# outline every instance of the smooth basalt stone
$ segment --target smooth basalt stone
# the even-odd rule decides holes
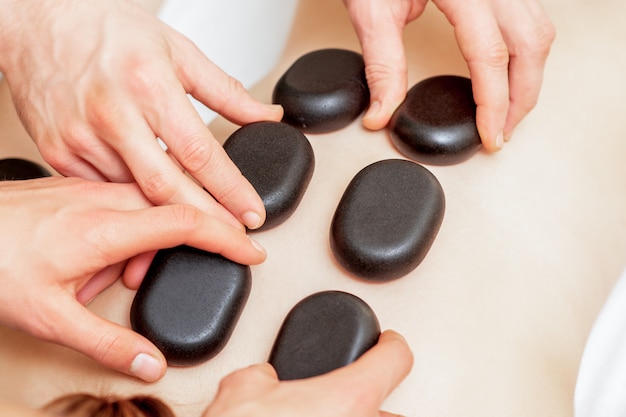
[[[281,327],[270,354],[269,362],[275,369],[280,380],[302,379],[320,375],[350,364],[377,343],[380,333],[380,325],[374,312],[363,300],[351,294],[338,291],[324,291],[307,297],[294,306],[288,314]]]
[[[231,335],[248,298],[251,287],[251,275],[249,267],[235,263],[219,255],[184,246],[158,251],[132,303],[130,317],[132,328],[149,339],[162,351],[170,365],[193,365],[207,360],[218,354],[225,346]]]
[[[52,176],[50,172],[45,168],[37,163],[32,161],[20,158],[7,158],[0,160],[0,181],[26,180]]]
[[[331,249],[338,263],[351,273],[360,278],[373,281],[388,281],[406,275],[417,267],[425,257],[436,237],[444,216],[445,206],[445,197],[440,183],[432,173],[421,165],[407,160],[391,159],[373,163],[362,170],[355,176],[346,189],[338,205],[331,223],[330,240]]]
[[[281,224],[291,216],[296,209],[305,193],[314,171],[315,160],[313,150],[307,138],[297,129],[284,123],[267,121],[248,124],[235,131],[224,143],[224,148],[229,156],[252,185],[260,196],[265,206],[266,212],[266,220],[263,226],[257,230],[266,230]]]
[[[356,52],[342,49],[322,49],[305,54],[293,63],[277,82],[273,92],[273,103],[282,105],[284,109],[283,121],[305,132],[316,133],[324,133],[334,131],[345,127],[357,118],[369,104],[369,91],[365,75],[365,67],[362,55]]]
[[[476,125],[476,105],[473,98],[471,81],[467,78],[456,76],[438,76],[421,81],[409,90],[404,101],[395,112],[388,126],[388,130],[393,144],[406,156],[416,161],[433,165],[448,165],[461,162],[472,156],[481,146],[481,142]]]

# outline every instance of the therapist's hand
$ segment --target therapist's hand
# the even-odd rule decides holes
[[[492,151],[501,148],[504,140],[508,140],[517,124],[527,115],[537,102],[543,77],[544,65],[555,36],[555,30],[550,20],[536,0],[432,0],[454,26],[457,40],[461,51],[468,64],[477,106],[477,127],[485,148]],[[422,14],[428,0],[344,0],[361,43],[371,95],[371,105],[363,120],[364,126],[375,130],[383,128],[389,120],[393,112],[405,97],[407,86],[407,69],[402,34],[404,26]]]
[[[379,417],[392,415],[380,411],[381,404],[410,371],[413,361],[413,356],[405,340],[398,334],[392,331],[387,331],[382,334],[378,343],[354,363],[324,375],[307,379],[281,382],[277,379],[275,371],[269,364],[255,365],[233,373],[222,380],[216,398],[206,411],[203,417],[265,417],[288,416],[311,417]]]
[[[64,345],[91,357],[103,365],[149,381],[157,380],[165,373],[166,365],[164,357],[151,342],[131,330],[108,321],[90,312],[84,305],[119,278],[122,273],[129,286],[136,287],[148,268],[155,250],[185,244],[222,255],[242,264],[257,264],[265,259],[265,252],[241,230],[218,221],[192,206],[182,205],[152,206],[135,183],[120,184],[88,181],[75,178],[53,177],[26,181],[0,182],[0,310],[0,322],[44,340]]]
[[[206,58],[192,42],[129,0],[0,0],[0,70],[6,77],[20,118],[46,160],[62,175],[117,182],[137,181],[148,199],[158,205],[177,203],[190,204],[235,226],[259,227],[265,219],[265,212],[262,202],[253,188],[229,159],[190,103],[187,92],[212,109],[238,124],[262,120],[281,120],[282,108],[263,104],[253,99],[236,80],[227,75]],[[164,153],[155,138],[160,137],[168,146],[170,153]],[[201,186],[182,172],[188,172]]]

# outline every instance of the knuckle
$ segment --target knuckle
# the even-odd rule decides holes
[[[193,175],[206,169],[210,166],[214,155],[213,148],[206,139],[198,137],[193,137],[188,139],[186,144],[181,153],[181,160],[186,170]]]
[[[68,160],[67,156],[67,152],[58,146],[53,145],[45,148],[42,148],[41,152],[43,159],[63,175],[68,175],[71,171],[71,169],[74,164]]]
[[[128,59],[124,66],[124,72],[126,75],[126,83],[131,92],[140,96],[158,97],[161,92],[161,83],[154,65],[152,58],[140,53],[134,55]]]
[[[66,169],[73,165],[72,159],[68,156],[73,153],[81,153],[86,150],[86,143],[90,142],[90,134],[89,130],[83,123],[73,122],[67,124],[57,131],[47,135],[45,139],[46,146],[41,147],[41,153],[45,160],[57,169]]]
[[[546,60],[550,51],[552,44],[556,37],[556,30],[551,21],[547,21],[530,26],[520,35],[512,46],[516,56],[521,56],[534,61],[542,62]]]
[[[222,87],[223,89],[221,93],[222,100],[221,104],[218,104],[215,109],[219,113],[225,112],[232,106],[237,106],[239,102],[239,98],[247,93],[242,83],[238,80],[232,77],[228,76],[225,80]]]
[[[90,124],[99,130],[107,130],[107,126],[114,126],[118,118],[116,114],[115,106],[111,102],[106,96],[102,96],[95,100],[90,100],[89,104],[86,108],[86,118],[89,124]]]
[[[162,205],[171,201],[176,193],[176,188],[164,173],[156,171],[148,176],[138,179],[141,188],[146,197],[152,202],[157,205]]]
[[[98,342],[94,345],[92,353],[92,357],[96,360],[101,363],[109,363],[111,358],[115,358],[118,354],[119,349],[117,349],[118,343],[120,339],[119,335],[113,333],[113,332],[108,331],[100,335]]]
[[[192,206],[188,205],[184,205],[173,205],[169,207],[172,212],[172,216],[177,224],[184,230],[190,232],[197,230],[202,222],[203,216],[202,212],[198,209]]]
[[[236,94],[243,93],[246,91],[242,83],[237,79],[229,76],[226,83],[227,91],[231,93],[232,94]]]
[[[508,66],[510,57],[508,48],[506,44],[502,41],[496,41],[488,46],[482,53],[482,58],[486,61],[487,65],[493,68],[505,68]]]
[[[399,76],[399,74],[404,74],[406,71],[406,65],[400,65],[400,63],[394,63],[395,65],[389,65],[382,63],[373,63],[366,66],[366,78],[369,84],[375,84],[383,82],[387,82],[389,80]]]
[[[534,34],[530,38],[530,42],[528,46],[528,49],[541,60],[545,60],[549,53],[552,44],[556,37],[556,30],[554,26],[550,21],[537,27]]]

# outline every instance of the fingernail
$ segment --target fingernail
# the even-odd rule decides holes
[[[404,336],[394,330],[390,329],[386,329],[382,334],[384,334],[385,338],[398,340],[404,343],[408,343],[407,342]]]
[[[505,133],[504,136],[504,141],[506,142],[510,141],[513,133],[512,131]]]
[[[272,116],[275,120],[279,120],[282,119],[283,115],[285,114],[285,110],[282,108],[284,107],[279,104],[268,104],[267,108],[268,106],[269,110],[274,113],[274,116]]]
[[[266,251],[264,247],[259,243],[255,240],[249,237],[250,240],[252,245],[260,252],[264,254],[266,253]]]
[[[160,361],[151,355],[144,353],[139,353],[134,359],[130,367],[129,372],[135,376],[147,382],[153,382],[159,379],[162,374],[162,366]]]
[[[504,138],[503,133],[501,130],[496,137],[495,145],[497,149],[501,149],[503,147],[504,143]]]
[[[283,109],[282,105],[278,104],[269,104],[268,107],[276,111],[282,111]]]
[[[364,119],[368,119],[376,117],[380,111],[381,107],[381,103],[378,101],[374,101],[374,102],[370,104],[369,108],[363,118]]]
[[[250,229],[256,229],[262,225],[262,221],[260,216],[256,212],[250,211],[246,212],[242,215],[242,217],[243,223]]]

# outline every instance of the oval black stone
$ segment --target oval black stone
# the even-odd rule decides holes
[[[324,133],[334,131],[345,127],[357,118],[369,104],[369,91],[365,74],[365,65],[361,54],[343,49],[322,49],[305,54],[293,63],[277,82],[273,92],[273,103],[282,105],[285,111],[283,121],[305,132],[316,133]]]
[[[443,219],[445,207],[445,197],[440,183],[432,173],[421,165],[407,160],[391,159],[376,162],[366,167],[355,176],[346,189],[338,205],[331,224],[330,243],[332,251],[337,261],[348,271],[360,278],[375,281],[388,281],[405,275],[417,267],[426,255],[435,239]]]
[[[473,98],[471,79],[458,76],[437,76],[421,81],[409,90],[405,99],[392,116],[388,128],[392,142],[404,155],[418,162],[435,165],[448,165],[461,162],[472,156],[481,146],[481,142],[476,125],[476,105]]]
[[[257,230],[266,230],[282,223],[293,214],[305,193],[314,172],[315,160],[313,150],[307,138],[298,130],[284,123],[267,121],[248,124],[235,131],[224,143],[224,148],[229,156],[252,185],[260,196],[265,206],[266,212],[266,220],[263,226]]]
[[[325,291],[308,296],[293,307],[283,323],[271,351],[269,362],[275,369],[280,380],[302,379],[320,375],[350,364],[376,344],[380,335],[380,325],[374,312],[363,300],[351,294],[338,291]]]
[[[132,328],[153,342],[162,352],[170,365],[193,365],[207,360],[218,354],[225,346],[231,335],[248,298],[251,287],[251,275],[249,267],[235,263],[219,255],[184,246],[158,251],[132,303],[130,317]]]
[[[49,171],[38,163],[28,160],[20,158],[8,158],[0,160],[0,181],[26,180],[47,177],[51,176]]]

